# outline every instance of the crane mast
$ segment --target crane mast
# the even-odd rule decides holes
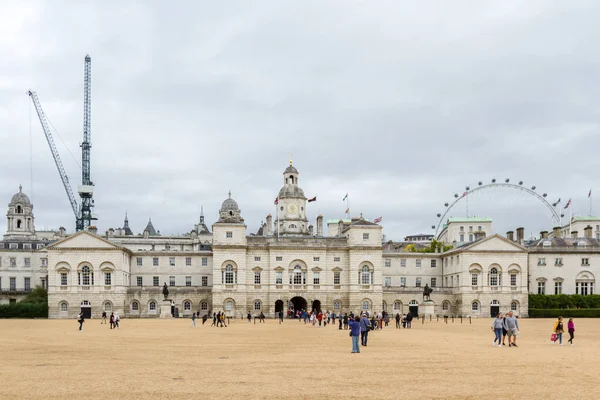
[[[91,180],[91,165],[90,161],[91,147],[91,57],[86,54],[84,65],[84,86],[83,119],[83,142],[81,143],[82,155],[82,180],[81,184],[78,188],[78,192],[81,198],[81,213],[80,220],[82,229],[89,227],[92,216],[91,210],[94,206],[93,193],[93,183]]]
[[[78,229],[79,227],[79,211],[78,206],[67,176],[48,125],[47,119],[39,101],[37,94],[32,91],[27,91],[28,94],[31,98],[38,116],[48,143],[57,168],[67,195],[76,218]]]

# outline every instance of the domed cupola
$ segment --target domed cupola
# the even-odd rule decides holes
[[[22,186],[19,186],[19,192],[12,196],[11,201],[8,206],[7,219],[7,235],[26,236],[34,235],[35,230],[34,225],[33,206],[26,194],[22,192]]]
[[[306,200],[303,190],[298,186],[298,177],[299,173],[297,169],[292,165],[292,161],[290,159],[290,164],[285,170],[283,174],[284,176],[284,186],[280,189],[278,197],[280,199],[290,198],[301,199]]]
[[[290,165],[284,170],[284,186],[280,189],[277,200],[277,217],[276,232],[280,235],[306,235],[309,233],[308,226],[308,221],[306,215],[306,198],[304,192],[298,185],[298,178],[299,172],[292,164],[292,160],[290,160]]]
[[[19,188],[19,192],[13,195],[10,203],[9,206],[12,205],[31,206],[31,204],[30,200],[26,194],[22,192],[22,187],[20,184]]]
[[[229,196],[222,204],[220,211],[219,210],[220,217],[218,222],[233,223],[241,223],[245,221],[241,216],[241,211],[236,201],[231,198],[231,192],[229,192]]]

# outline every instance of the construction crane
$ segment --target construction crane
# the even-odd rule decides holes
[[[91,139],[91,58],[86,54],[84,66],[84,107],[83,130],[83,142],[81,143],[82,153],[82,184],[78,186],[78,192],[82,201],[80,207],[78,205],[49,128],[48,122],[37,95],[33,90],[27,92],[31,98],[37,113],[64,187],[75,216],[76,222],[76,230],[79,231],[88,228],[91,221],[96,219],[92,214],[91,210],[94,206],[93,193],[93,184],[91,180],[90,161]]]

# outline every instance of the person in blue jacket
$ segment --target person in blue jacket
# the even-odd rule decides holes
[[[349,318],[348,320],[348,324],[350,328],[350,334],[352,341],[352,353],[360,353],[360,350],[358,342],[360,331],[360,319],[357,315],[353,320]]]

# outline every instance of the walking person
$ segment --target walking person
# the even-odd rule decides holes
[[[259,317],[259,323],[265,323],[265,316],[261,310]]]
[[[504,324],[504,320],[501,313],[498,313],[495,319],[493,320],[491,328],[494,332],[495,334],[495,338],[493,342],[493,346],[496,346],[496,341],[498,347],[502,347],[502,342],[501,344],[502,337],[502,333]]]
[[[119,325],[120,317],[118,313],[115,313],[114,320],[114,326],[115,328],[119,328]]]
[[[279,314],[279,324],[282,324],[283,322],[284,316],[283,311],[280,311]]]
[[[503,317],[503,322],[502,335],[502,346],[506,346],[506,343],[507,331],[505,328],[504,321],[505,323],[506,317],[509,315],[505,314]]]
[[[347,313],[345,313],[343,317],[343,320],[344,330],[347,330],[349,325],[348,326],[349,320],[349,318]]]
[[[366,347],[367,346],[368,334],[371,326],[372,326],[367,317],[364,313],[363,316],[360,320],[359,319],[360,323],[361,345]]]
[[[206,314],[205,313],[202,317],[202,324],[203,326],[206,322],[208,318],[208,315]]]
[[[248,323],[251,323],[251,314],[249,310],[247,314],[247,319]]]
[[[213,312],[213,321],[211,325],[212,326],[216,326],[216,313]]]
[[[352,341],[352,353],[360,353],[359,343],[358,342],[360,330],[360,319],[357,315],[354,320],[350,319],[348,320],[348,324],[350,328],[350,334]]]
[[[555,322],[553,330],[556,335],[554,342],[555,344],[558,340],[561,346],[563,345],[562,340],[562,336],[564,329],[562,316],[559,316],[557,321]]]
[[[196,328],[196,314],[195,311],[192,315],[191,320],[192,318],[192,327]]]
[[[401,320],[400,315],[398,312],[395,317],[396,323],[396,329],[399,329],[400,327],[400,322]]]
[[[343,319],[341,315],[340,315],[338,319],[339,321],[339,330],[342,330]]]
[[[574,335],[575,329],[573,319],[574,318],[569,318],[568,325],[568,332],[570,337],[568,341],[572,346],[573,344]]]
[[[84,322],[84,319],[83,312],[80,312],[79,316],[78,314],[79,330],[80,331],[82,330],[82,326]]]
[[[504,321],[504,327],[507,331],[508,338],[509,342],[509,347],[518,347],[516,343],[516,339],[518,334],[519,326],[517,318],[513,316],[513,312],[511,310],[508,315]],[[512,337],[512,342],[511,340]]]
[[[112,311],[109,319],[110,329],[113,329],[114,325],[114,319],[115,317],[113,312]]]
[[[105,310],[104,312],[103,310],[102,315],[102,319],[101,324],[106,324],[107,315]]]

